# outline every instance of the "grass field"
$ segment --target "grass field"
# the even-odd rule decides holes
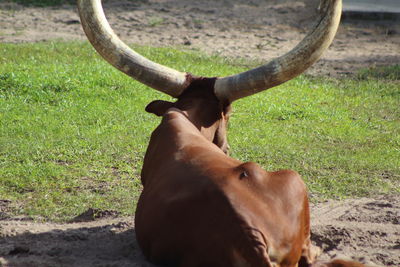
[[[90,208],[118,211],[122,214],[133,214],[136,200],[141,190],[139,177],[143,156],[151,133],[160,119],[143,111],[146,104],[153,100],[169,98],[134,81],[111,67],[99,57],[89,45],[82,43],[55,43],[33,44],[0,44],[0,199],[12,200],[15,214],[25,214],[40,218],[61,221],[66,220]],[[358,78],[337,80],[302,76],[277,88],[236,102],[230,123],[229,136],[233,156],[244,161],[256,161],[268,170],[291,168],[298,171],[307,183],[313,200],[362,196],[400,192],[400,100],[399,81],[400,65],[389,68],[363,71]],[[251,64],[164,48],[136,47],[137,51],[153,60],[180,70],[208,76],[232,74],[245,69]]]

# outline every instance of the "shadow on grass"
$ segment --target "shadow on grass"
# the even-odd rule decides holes
[[[388,66],[376,67],[372,67],[365,69],[360,70],[357,76],[357,78],[362,79],[360,80],[373,79],[380,79],[391,80],[395,81],[400,80],[400,64],[395,64],[397,65]]]

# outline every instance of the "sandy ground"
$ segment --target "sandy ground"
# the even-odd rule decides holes
[[[133,221],[133,217],[115,218],[106,214],[102,217],[94,220],[90,212],[71,223],[64,224],[46,223],[38,223],[23,217],[17,218],[8,218],[5,214],[7,203],[0,201],[0,218],[3,213],[3,218],[0,222],[0,265],[28,267],[47,266],[153,266],[146,262],[136,242]],[[325,253],[319,258],[326,259],[337,257],[345,257],[355,259],[365,263],[372,263],[387,266],[400,266],[400,196],[386,196],[373,199],[368,198],[340,201],[330,201],[312,206],[312,239],[314,243],[322,248]]]
[[[104,6],[111,25],[125,42],[158,46],[170,45],[185,49],[199,50],[206,53],[239,58],[248,58],[265,61],[288,51],[298,43],[312,24],[316,14],[317,0],[206,0],[202,1],[188,0],[155,0],[130,2],[117,0],[106,2]],[[66,224],[38,223],[26,217],[9,217],[9,201],[0,199],[0,266],[152,266],[145,261],[135,240],[133,218],[111,217],[112,213],[105,213],[95,220],[90,216],[78,218],[75,222]],[[323,258],[345,256],[385,266],[400,266],[400,195],[320,203],[312,206],[312,240],[324,250]],[[340,76],[355,73],[361,68],[395,64],[400,62],[400,22],[386,21],[359,21],[345,20],[342,25],[334,43],[322,60],[307,72],[316,75],[327,75]],[[0,42],[33,42],[53,40],[85,40],[75,7],[69,6],[50,8],[40,8],[26,7],[1,1],[0,6]]]

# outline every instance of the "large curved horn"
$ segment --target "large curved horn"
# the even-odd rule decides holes
[[[340,20],[342,8],[342,0],[321,0],[321,9],[324,14],[317,25],[314,30],[309,33],[297,46],[286,54],[269,62],[266,64],[254,69],[235,75],[217,79],[215,86],[215,93],[220,100],[226,100],[230,102],[259,92],[281,84],[295,77],[303,72],[321,57],[322,53],[329,47],[336,33]]]
[[[117,37],[111,28],[104,14],[103,9],[101,4],[101,0],[78,0],[78,8],[83,28],[90,42],[102,57],[119,70],[139,81],[151,87],[174,97],[179,96],[182,92],[190,83],[190,75],[175,70],[161,65],[149,60],[132,50]]]

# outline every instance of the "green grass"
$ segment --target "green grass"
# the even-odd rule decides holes
[[[88,209],[116,210],[126,215],[133,214],[136,201],[141,189],[139,176],[143,157],[150,135],[160,119],[143,111],[146,104],[155,99],[171,99],[138,83],[114,69],[100,58],[89,45],[81,43],[41,43],[37,44],[0,44],[0,199],[12,200],[15,213],[59,221],[67,220]],[[288,168],[297,170],[305,180],[314,199],[353,197],[387,193],[400,193],[400,97],[398,80],[387,81],[372,77],[364,80],[331,80],[301,76],[295,80],[266,92],[237,101],[233,106],[234,110],[230,124],[229,137],[233,156],[244,161],[256,161],[268,170]],[[204,56],[198,53],[186,53],[166,48],[135,47],[138,52],[158,62],[180,70],[208,76],[232,74],[244,70],[243,64],[220,58]]]

